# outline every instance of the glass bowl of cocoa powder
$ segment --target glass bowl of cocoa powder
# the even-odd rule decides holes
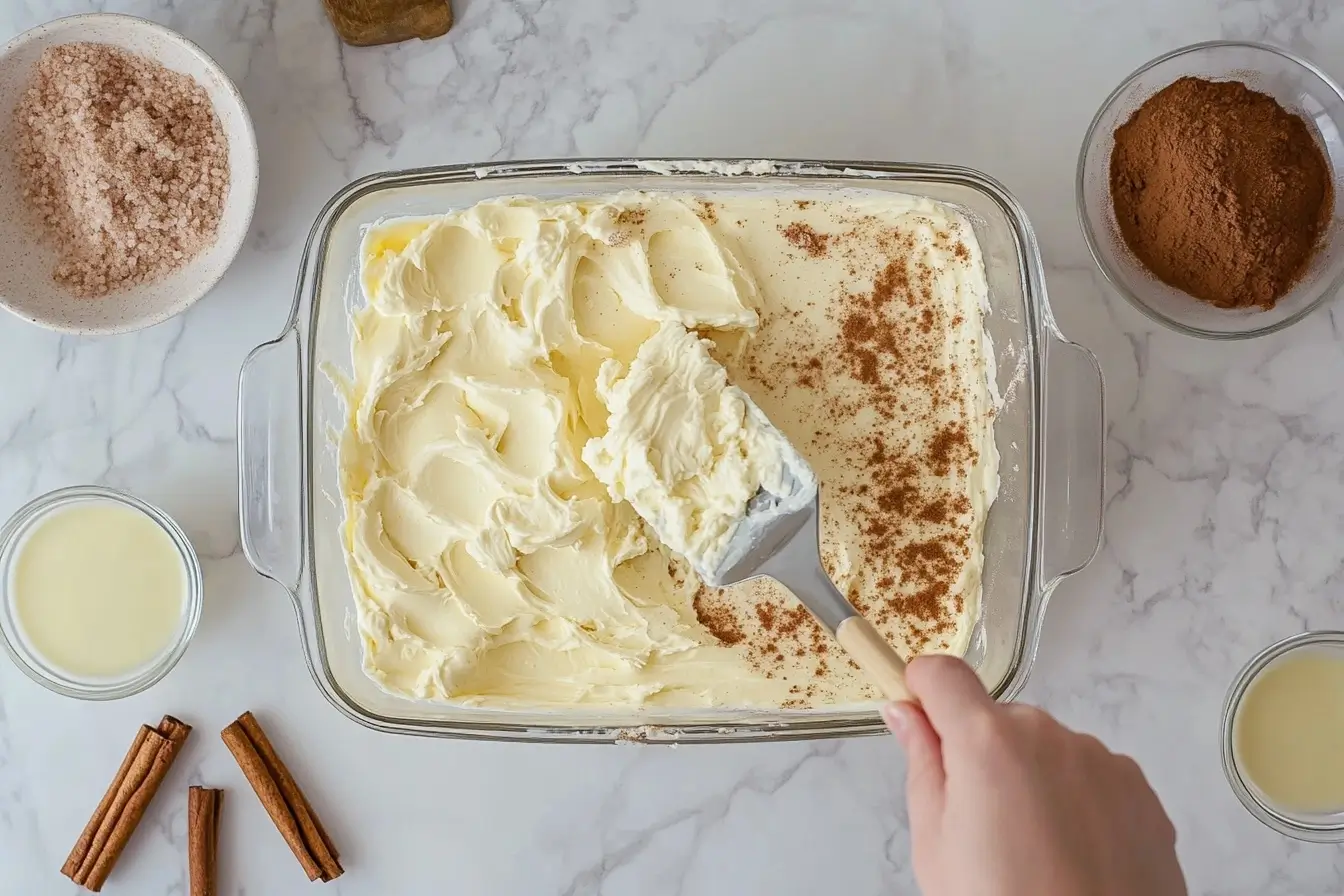
[[[1338,198],[1344,187],[1344,92],[1316,66],[1282,49],[1263,44],[1219,41],[1197,44],[1167,53],[1136,70],[1107,98],[1088,129],[1080,155],[1076,186],[1080,223],[1092,256],[1112,286],[1147,316],[1187,335],[1224,340],[1252,338],[1288,327],[1331,299],[1344,287],[1344,219]]]

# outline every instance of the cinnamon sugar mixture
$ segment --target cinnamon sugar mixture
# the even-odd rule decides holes
[[[928,201],[899,213],[880,204],[761,202],[719,213],[716,230],[750,247],[751,269],[763,296],[762,324],[754,337],[719,339],[731,381],[745,390],[808,458],[822,484],[823,552],[828,571],[857,607],[907,656],[928,651],[964,652],[978,614],[983,525],[997,486],[997,454],[993,442],[994,389],[992,361],[981,318],[985,287],[981,259],[970,225],[949,209]],[[808,612],[772,580],[762,579],[716,592],[699,585],[693,601],[698,618],[722,643],[744,652],[761,674],[789,681],[787,707],[843,701],[855,689],[853,666]],[[764,253],[759,216],[779,220],[777,252]],[[830,292],[800,295],[801,284],[830,283]]]
[[[46,49],[16,112],[15,156],[26,201],[60,254],[52,278],[78,296],[97,297],[130,285],[151,281],[171,273],[214,242],[229,186],[229,159],[223,130],[204,89],[190,76],[174,72],[150,59],[105,44],[71,43]]]

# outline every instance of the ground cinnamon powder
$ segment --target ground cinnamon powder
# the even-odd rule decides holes
[[[1276,100],[1239,82],[1212,82],[1187,76],[1151,96],[1116,133],[1110,169],[1110,189],[1120,233],[1130,250],[1159,280],[1220,308],[1272,307],[1301,277],[1332,215],[1333,189],[1328,165],[1303,119],[1285,110]]]
[[[70,43],[44,49],[15,113],[15,158],[25,201],[57,250],[58,262],[52,278],[78,296],[94,297],[166,276],[214,243],[228,192],[230,175],[227,140],[205,89],[188,75],[169,70],[152,59],[101,43]]]

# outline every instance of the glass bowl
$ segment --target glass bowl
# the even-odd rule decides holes
[[[114,700],[140,693],[159,681],[173,668],[184,653],[199,623],[203,605],[203,577],[198,558],[186,535],[174,521],[161,510],[132,496],[101,486],[73,486],[42,495],[20,508],[0,530],[0,643],[17,666],[34,681],[62,695],[87,700]],[[172,639],[152,661],[120,677],[90,679],[75,677],[53,666],[27,644],[14,609],[10,583],[14,563],[26,536],[35,524],[56,510],[75,504],[90,501],[113,502],[142,513],[161,527],[177,549],[183,564],[187,585],[182,617]]]
[[[1238,674],[1229,690],[1222,713],[1222,763],[1231,788],[1246,809],[1265,825],[1282,834],[1303,841],[1321,843],[1344,842],[1344,811],[1332,813],[1303,813],[1275,805],[1241,769],[1235,741],[1235,727],[1242,699],[1261,674],[1289,655],[1299,651],[1329,651],[1344,654],[1344,631],[1313,631],[1292,636],[1270,646],[1251,659]]]
[[[1276,47],[1255,43],[1215,41],[1180,48],[1149,62],[1132,74],[1106,99],[1088,129],[1081,149],[1076,181],[1077,205],[1082,230],[1094,260],[1113,287],[1148,317],[1187,335],[1220,340],[1246,339],[1277,331],[1298,321],[1333,297],[1344,283],[1344,93],[1326,74],[1310,63]],[[1300,280],[1272,309],[1224,310],[1205,303],[1159,281],[1134,257],[1119,235],[1109,190],[1109,171],[1115,131],[1153,94],[1186,75],[1211,80],[1236,80],[1273,97],[1288,110],[1302,117],[1326,155],[1331,170],[1335,199],[1332,217],[1318,249]]]

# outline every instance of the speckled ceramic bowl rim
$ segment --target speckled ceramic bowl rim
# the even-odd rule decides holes
[[[16,666],[30,678],[48,689],[65,696],[94,701],[114,700],[140,693],[164,678],[184,654],[199,624],[203,606],[203,576],[198,557],[187,536],[174,520],[157,507],[128,494],[107,487],[87,485],[62,488],[35,498],[15,512],[0,531],[0,643]],[[13,624],[7,572],[13,551],[19,546],[32,525],[45,516],[63,506],[89,500],[114,502],[138,511],[159,525],[171,539],[181,556],[187,579],[184,619],[171,646],[166,648],[153,663],[129,678],[97,683],[84,682],[65,677],[48,667],[23,644],[18,632],[10,630]]]
[[[1095,263],[1111,287],[1148,318],[1185,335],[1218,341],[1232,341],[1249,339],[1280,331],[1298,322],[1336,297],[1344,283],[1344,273],[1336,277],[1317,298],[1291,316],[1260,328],[1240,331],[1215,331],[1185,324],[1158,311],[1129,290],[1111,266],[1100,244],[1101,236],[1093,232],[1085,211],[1085,164],[1089,151],[1099,138],[1098,127],[1110,108],[1123,97],[1135,81],[1151,69],[1178,57],[1208,49],[1236,47],[1271,53],[1299,66],[1321,80],[1344,103],[1344,90],[1324,71],[1306,59],[1280,47],[1265,43],[1249,41],[1214,40],[1196,43],[1175,49],[1150,60],[1127,75],[1100,105],[1088,127],[1080,147],[1075,178],[1075,209],[1086,244]],[[1344,201],[1340,196],[1335,202]]]
[[[224,91],[224,96],[211,97],[215,103],[226,101],[236,107],[241,131],[238,135],[251,157],[250,174],[245,184],[230,183],[229,202],[236,191],[246,206],[240,225],[228,230],[221,229],[217,241],[209,251],[218,251],[220,260],[217,270],[208,271],[189,289],[183,291],[177,300],[130,320],[94,324],[86,322],[68,323],[50,316],[36,318],[0,295],[0,306],[29,322],[48,329],[78,335],[109,335],[140,330],[163,322],[185,311],[210,292],[227,271],[243,246],[255,208],[259,180],[258,147],[255,131],[246,103],[233,81],[211,56],[197,44],[174,30],[151,20],[123,13],[91,12],[57,18],[24,31],[0,47],[0,64],[4,63],[18,48],[51,32],[86,25],[102,25],[110,28],[137,29],[154,35],[165,42],[176,45],[199,60],[218,80]],[[230,160],[231,177],[235,176],[241,166]]]
[[[1241,773],[1234,749],[1234,726],[1241,701],[1257,678],[1273,663],[1298,650],[1324,646],[1344,650],[1344,631],[1318,630],[1301,633],[1276,642],[1255,655],[1239,672],[1229,689],[1222,712],[1222,765],[1231,788],[1245,808],[1266,826],[1286,836],[1307,842],[1324,843],[1344,842],[1344,812],[1311,816],[1290,812],[1271,805]]]

